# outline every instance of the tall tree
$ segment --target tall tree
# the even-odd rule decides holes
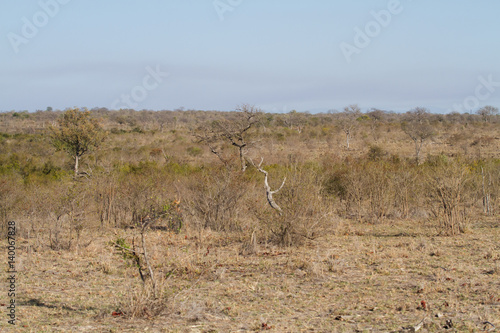
[[[91,113],[85,107],[82,111],[78,108],[70,108],[65,111],[61,118],[58,119],[58,126],[50,128],[52,144],[59,150],[65,151],[75,160],[74,169],[75,176],[79,175],[79,161],[82,156],[93,149],[97,148],[101,144],[105,138],[105,133],[99,124],[97,120],[91,117]]]

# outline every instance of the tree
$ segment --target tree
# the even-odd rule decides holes
[[[205,125],[200,126],[195,132],[194,134],[197,138],[199,143],[203,143],[208,145],[212,153],[219,157],[224,164],[228,163],[222,156],[216,144],[221,141],[225,141],[238,148],[239,156],[241,167],[241,171],[245,171],[247,167],[246,162],[246,153],[250,143],[248,139],[248,131],[260,121],[262,115],[262,111],[256,107],[245,104],[239,107],[238,106],[234,119],[227,119],[217,120]]]
[[[52,144],[59,150],[63,150],[69,154],[75,160],[74,169],[75,176],[79,175],[79,159],[85,154],[101,144],[105,138],[105,133],[100,126],[97,120],[91,117],[91,113],[85,107],[82,111],[78,108],[70,108],[65,111],[61,118],[58,119],[58,127],[50,127]]]
[[[303,130],[307,121],[305,117],[305,114],[297,112],[296,110],[291,110],[289,113],[284,116],[283,121],[286,126],[290,129],[296,129],[299,134],[302,133]]]
[[[434,135],[434,129],[430,123],[428,118],[429,112],[426,108],[418,107],[406,113],[406,119],[401,124],[403,130],[413,141],[415,145],[415,158],[417,165],[420,163],[420,153],[423,145],[426,140],[430,138]]]
[[[379,136],[377,132],[377,131],[381,125],[385,118],[385,111],[376,108],[372,108],[367,114],[369,117],[369,123],[372,134],[373,137],[375,141],[378,141]]]
[[[339,122],[339,124],[346,136],[346,146],[349,151],[350,145],[350,141],[357,124],[357,118],[360,116],[361,112],[360,108],[355,104],[348,106],[344,108],[344,116]]]
[[[482,117],[485,122],[489,121],[491,118],[491,117],[499,114],[499,109],[496,107],[491,106],[487,105],[489,106],[485,106],[476,111],[476,113]]]

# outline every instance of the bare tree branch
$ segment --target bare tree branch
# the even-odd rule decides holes
[[[249,161],[257,170],[265,175],[264,181],[266,192],[266,194],[267,200],[269,204],[273,209],[277,210],[280,216],[284,214],[283,213],[282,209],[278,206],[273,198],[273,194],[277,193],[281,190],[285,183],[286,179],[286,177],[284,178],[282,183],[280,187],[276,190],[272,191],[270,186],[268,182],[268,172],[261,168],[261,166],[263,162],[263,157],[261,157],[261,161],[260,161],[259,165],[255,165],[255,164],[252,159],[248,159]]]

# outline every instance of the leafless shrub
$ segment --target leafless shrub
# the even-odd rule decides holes
[[[188,206],[190,207],[196,229],[210,228],[215,231],[234,231],[239,229],[238,219],[241,210],[242,200],[247,190],[244,185],[245,180],[242,175],[234,170],[222,168],[204,171],[204,173],[196,176],[188,186],[189,200]]]
[[[398,166],[396,170],[390,174],[392,184],[394,192],[394,207],[393,209],[394,217],[409,218],[412,210],[414,211],[419,205],[418,201],[422,193],[420,184],[417,180],[419,176],[416,170],[410,166],[398,164]]]
[[[16,205],[17,210],[16,219],[20,224],[19,235],[22,237],[35,239],[35,248],[40,248],[49,247],[54,250],[74,250],[79,248],[81,239],[80,237],[84,229],[92,226],[90,216],[92,216],[91,202],[89,192],[86,183],[76,182],[68,183],[54,183],[49,186],[30,185],[22,199]]]
[[[382,162],[377,162],[367,163],[364,168],[365,172],[362,174],[362,178],[367,199],[369,203],[370,214],[376,221],[388,215],[392,205],[392,200],[394,196],[394,187],[391,175],[394,171],[388,163]]]
[[[98,193],[104,201],[99,208],[99,214],[103,213],[106,218],[115,221],[115,225],[121,227],[136,227],[140,225],[140,220],[151,211],[160,211],[167,205],[172,205],[178,195],[175,188],[170,180],[159,170],[154,169],[150,170],[141,170],[134,172],[123,174],[117,179],[117,183],[111,182],[107,184],[104,182],[103,187]],[[169,218],[174,216],[168,216],[159,222],[166,222],[165,228],[171,227]],[[109,212],[109,217],[103,211],[107,209]],[[174,223],[173,227],[178,226],[178,223]]]
[[[21,180],[14,177],[0,177],[0,231],[4,235],[6,234],[7,226],[8,221],[14,218],[12,214],[16,206],[21,202],[23,195],[22,190],[20,187]]]
[[[86,191],[87,183],[76,182],[70,185],[61,196],[55,210],[55,220],[50,229],[50,247],[55,250],[61,249],[70,250],[74,244],[78,247],[81,233],[85,226],[87,214],[89,213],[88,207],[90,202],[89,191]]]
[[[95,175],[93,179],[93,194],[96,206],[98,217],[102,227],[105,226],[110,226],[112,221],[113,221],[116,226],[119,218],[117,203],[117,198],[119,186],[117,175],[109,172],[98,175]]]
[[[474,201],[474,179],[470,167],[459,161],[443,162],[431,167],[426,183],[427,187],[427,203],[436,221],[441,234],[448,235],[455,235],[465,232],[469,225],[472,214],[471,207]]]
[[[270,210],[268,205],[261,206],[256,215],[261,222],[262,228],[269,233],[270,239],[281,245],[286,246],[297,245],[301,244],[306,240],[313,240],[323,235],[332,219],[332,210],[327,199],[324,198],[321,192],[321,187],[322,181],[315,170],[304,168],[300,169],[294,168],[286,173],[287,180],[285,186],[276,195],[276,199],[283,212],[280,216],[275,210]],[[279,175],[275,175],[280,179]]]
[[[480,193],[481,201],[483,208],[483,212],[487,215],[493,215],[497,213],[498,202],[500,195],[500,169],[498,163],[491,162],[485,163],[479,167],[481,176],[481,182]]]

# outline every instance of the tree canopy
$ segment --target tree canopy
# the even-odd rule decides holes
[[[58,119],[58,127],[51,127],[51,135],[52,143],[58,150],[62,150],[66,152],[75,159],[75,168],[74,166],[75,175],[78,175],[78,166],[79,158],[91,150],[99,146],[105,138],[105,133],[97,120],[91,117],[91,113],[86,109],[73,108],[66,110],[62,117]]]

